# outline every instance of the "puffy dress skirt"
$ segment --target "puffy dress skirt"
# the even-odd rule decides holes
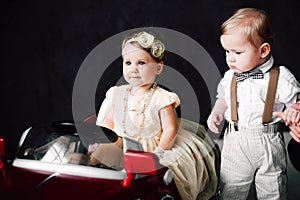
[[[178,119],[178,129],[176,139],[172,149],[165,151],[163,158],[160,161],[161,164],[171,169],[174,175],[174,180],[182,199],[185,200],[199,199],[203,200],[211,198],[216,192],[218,184],[218,173],[220,162],[220,151],[217,145],[211,139],[202,125],[185,119]]]

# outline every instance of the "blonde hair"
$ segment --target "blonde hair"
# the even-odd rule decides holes
[[[274,38],[274,37],[269,17],[265,11],[256,9],[254,8],[242,8],[233,13],[234,14],[221,25],[220,31],[220,35],[223,35],[237,28],[241,30],[249,42],[256,47],[260,46],[263,43],[269,43],[271,47],[272,46]]]

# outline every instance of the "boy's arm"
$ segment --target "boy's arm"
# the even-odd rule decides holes
[[[209,117],[208,118],[207,123],[210,130],[215,133],[219,133],[218,127],[217,126],[221,124],[224,118],[224,114],[227,108],[227,104],[225,100],[220,98],[216,100],[216,102],[212,111]]]

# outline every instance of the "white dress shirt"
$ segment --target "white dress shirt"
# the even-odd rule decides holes
[[[249,78],[241,82],[237,83],[237,91],[238,113],[239,125],[245,127],[254,127],[262,125],[262,116],[264,108],[267,90],[269,79],[269,69],[273,66],[274,60],[272,55],[269,60],[256,68],[260,69],[264,74],[264,79],[255,79]],[[285,108],[290,106],[297,101],[297,97],[300,93],[300,85],[294,76],[287,68],[283,66],[279,66],[279,73],[278,82],[274,106],[273,111],[283,111]],[[218,92],[217,97],[225,100],[228,106],[225,115],[225,119],[231,122],[230,94],[230,90],[232,77],[234,73],[234,70],[230,69],[224,73],[224,76],[218,86]],[[273,116],[271,123],[274,123],[280,121],[280,119]]]

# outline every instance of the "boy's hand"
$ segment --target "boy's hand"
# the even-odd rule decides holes
[[[215,133],[219,133],[218,127],[216,126],[219,126],[223,120],[223,115],[222,113],[212,112],[208,118],[207,123],[208,126],[211,131]]]
[[[221,99],[217,99],[217,100],[211,113],[207,120],[207,124],[209,129],[213,132],[218,134],[219,132],[218,128],[217,126],[221,124],[224,118],[224,116],[223,118],[226,108],[227,110],[227,105],[225,100]]]

